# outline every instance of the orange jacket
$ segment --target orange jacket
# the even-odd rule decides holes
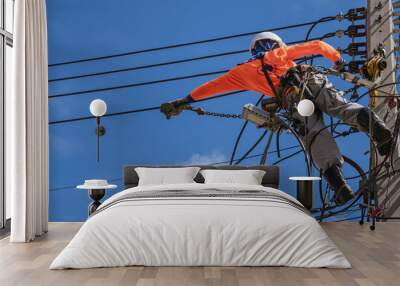
[[[262,71],[260,60],[253,60],[237,66],[225,74],[200,86],[189,93],[194,100],[198,100],[218,94],[238,90],[249,90],[271,96],[274,96]],[[339,52],[331,46],[323,41],[317,40],[289,46],[284,46],[273,50],[264,54],[264,60],[266,64],[270,65],[274,68],[269,74],[276,90],[280,83],[280,77],[286,74],[287,70],[292,67],[296,66],[295,60],[307,56],[318,54],[323,56],[333,62],[340,60],[341,56]]]

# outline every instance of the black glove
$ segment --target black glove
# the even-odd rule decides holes
[[[333,67],[333,69],[339,72],[343,72],[345,71],[346,63],[344,59],[342,58],[336,62],[335,63]]]
[[[165,115],[167,119],[169,119],[173,116],[179,115],[183,110],[185,106],[186,106],[193,101],[192,97],[189,95],[185,97],[177,100],[166,103],[161,104],[160,109],[161,112]]]

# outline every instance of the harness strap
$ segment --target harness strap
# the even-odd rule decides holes
[[[275,88],[271,79],[268,72],[272,70],[272,66],[265,64],[264,60],[264,56],[263,54],[260,58],[262,69],[262,70],[269,85],[275,97],[280,101],[281,101],[281,98],[279,94]]]

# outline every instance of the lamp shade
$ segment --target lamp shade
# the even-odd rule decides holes
[[[307,99],[304,99],[300,101],[297,106],[298,113],[302,116],[305,117],[311,116],[314,112],[314,105],[312,101]]]
[[[104,115],[106,113],[107,109],[107,105],[104,100],[98,99],[94,99],[90,104],[90,113],[96,117],[100,117]]]

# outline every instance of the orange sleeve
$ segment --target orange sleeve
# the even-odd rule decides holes
[[[340,53],[334,48],[330,45],[322,41],[318,40],[307,42],[300,44],[289,46],[287,49],[287,55],[289,59],[294,60],[302,57],[309,56],[317,54],[322,56],[332,61],[332,62],[336,62],[341,59]]]
[[[221,76],[202,85],[193,90],[190,94],[194,100],[198,100],[222,93],[239,90],[243,88],[241,77],[237,76],[237,71],[240,66],[238,66]]]

